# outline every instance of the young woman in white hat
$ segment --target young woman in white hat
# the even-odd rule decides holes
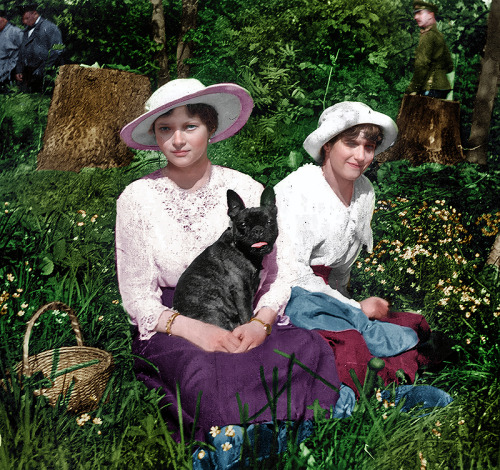
[[[249,207],[258,205],[263,187],[248,176],[228,168],[212,165],[207,155],[207,145],[230,137],[241,129],[250,115],[254,103],[247,91],[235,84],[219,84],[206,87],[196,79],[178,79],[170,82],[158,89],[146,103],[146,112],[122,129],[121,137],[130,147],[162,151],[168,162],[166,166],[130,184],[119,197],[117,205],[116,244],[118,280],[124,306],[138,332],[133,342],[133,353],[140,357],[135,364],[136,376],[151,389],[161,388],[164,394],[161,403],[170,428],[179,433],[176,386],[180,387],[183,419],[186,435],[193,433],[196,439],[205,440],[212,426],[234,425],[240,423],[237,393],[251,417],[269,402],[259,372],[263,368],[268,386],[272,387],[273,367],[279,370],[279,387],[286,383],[289,361],[274,352],[275,348],[293,355],[329,382],[339,385],[332,352],[318,335],[277,321],[276,307],[259,302],[254,313],[260,321],[248,323],[231,332],[178,314],[170,308],[176,283],[183,271],[202,250],[215,241],[228,226],[226,194],[228,189],[235,190]],[[309,407],[316,399],[327,409],[337,401],[338,393],[300,369],[295,367],[289,404],[285,393],[277,402],[276,419],[304,420],[313,416]],[[269,408],[252,422],[270,421],[271,413]],[[202,392],[198,417],[195,424],[197,397]],[[213,437],[226,439],[232,445],[231,438],[215,433]]]
[[[261,301],[269,303],[284,304],[283,298],[290,298],[285,312],[296,326],[318,330],[333,348],[341,381],[357,391],[349,371],[353,368],[360,381],[364,380],[368,362],[372,356],[384,357],[386,365],[380,374],[387,384],[397,380],[397,371],[402,368],[412,381],[418,369],[440,358],[434,356],[435,348],[426,343],[432,333],[423,316],[410,313],[389,313],[389,304],[384,298],[370,297],[359,302],[350,298],[347,290],[351,268],[363,245],[371,252],[373,242],[370,224],[374,208],[375,194],[371,183],[363,174],[376,156],[393,144],[397,136],[397,127],[392,119],[359,102],[343,102],[327,108],[321,115],[318,126],[304,141],[304,148],[318,164],[306,164],[275,185],[280,233],[276,245],[278,256],[278,276]],[[383,322],[374,319],[388,320]]]

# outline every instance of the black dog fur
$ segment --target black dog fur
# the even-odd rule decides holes
[[[216,325],[231,331],[238,326],[248,322],[253,315],[253,301],[260,282],[259,274],[262,267],[263,257],[271,252],[278,235],[278,229],[276,217],[277,211],[273,188],[266,188],[261,195],[261,207],[246,208],[238,194],[231,190],[227,190],[228,214],[232,222],[232,227],[228,228],[215,243],[208,247],[192,262],[181,276],[176,287],[173,300],[173,307],[183,315]]]

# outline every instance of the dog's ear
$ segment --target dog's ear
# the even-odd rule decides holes
[[[245,208],[244,202],[241,198],[234,190],[228,189],[227,192],[228,214],[231,219],[236,216],[239,212]]]
[[[274,206],[276,205],[276,201],[274,189],[271,187],[266,187],[263,191],[261,195],[260,204],[262,206]]]

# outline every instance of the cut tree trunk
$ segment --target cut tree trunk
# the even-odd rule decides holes
[[[498,268],[500,268],[500,232],[496,237],[495,241],[493,245],[488,258],[486,262],[487,265],[493,265],[497,267]]]
[[[396,122],[399,130],[398,138],[395,144],[388,150],[378,155],[377,161],[382,162],[406,159],[410,161],[412,165],[418,165],[429,162],[444,164],[454,164],[464,161],[460,137],[460,109],[459,102],[442,100],[418,95],[404,95]]]
[[[148,77],[116,70],[84,67],[77,65],[60,66],[49,111],[46,129],[44,135],[42,151],[38,155],[38,170],[51,170],[78,171],[85,167],[111,168],[125,166],[132,160],[133,154],[121,140],[119,134],[122,127],[144,111],[144,104],[150,94],[150,83]]]
[[[500,71],[500,0],[493,0],[491,4],[490,11],[488,18],[487,35],[478,88],[474,105],[471,130],[468,142],[468,148],[466,155],[469,162],[487,165],[487,150],[489,133],[493,108],[498,89],[498,83]]]
[[[156,59],[158,62],[159,67],[158,76],[158,86],[162,86],[170,80],[170,75],[168,67],[168,57],[166,45],[166,31],[164,13],[163,4],[162,0],[150,0],[153,6],[152,21],[153,39],[160,47],[156,54]]]
[[[185,40],[186,34],[191,30],[196,28],[198,3],[198,0],[182,0],[182,8],[181,29],[178,41],[177,52],[177,74],[178,78],[189,78],[190,68],[186,62],[191,56],[192,43]]]

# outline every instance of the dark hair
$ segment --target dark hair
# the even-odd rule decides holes
[[[382,129],[378,126],[374,124],[359,124],[351,127],[345,130],[339,134],[335,136],[327,142],[332,145],[336,143],[337,141],[342,139],[349,140],[353,140],[357,138],[362,132],[364,137],[364,138],[376,144],[376,148],[382,142],[383,138],[383,133]],[[319,164],[323,166],[325,155],[324,144],[320,150],[320,159]]]
[[[210,134],[212,134],[217,130],[218,126],[218,114],[214,107],[210,105],[202,103],[196,103],[192,104],[186,104],[187,114],[191,117],[197,116],[207,128]],[[167,116],[171,114],[175,108],[172,108],[161,116]],[[153,125],[153,133],[154,131],[154,123]]]

